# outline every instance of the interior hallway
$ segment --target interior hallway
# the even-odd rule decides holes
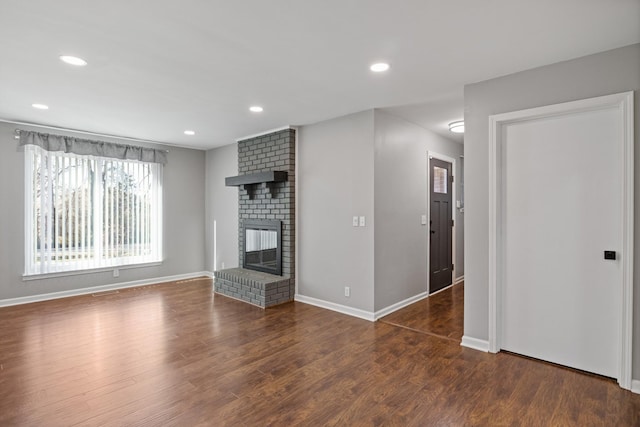
[[[444,289],[430,296],[382,318],[380,322],[401,327],[421,333],[449,339],[460,344],[463,335],[464,303],[464,281]]]

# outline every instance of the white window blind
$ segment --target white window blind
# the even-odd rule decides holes
[[[46,151],[35,145],[25,145],[26,166],[25,275],[32,275],[100,268],[161,261],[162,253],[162,164],[150,163]]]

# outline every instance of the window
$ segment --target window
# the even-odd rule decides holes
[[[47,151],[35,145],[25,145],[26,166],[25,275],[30,275],[110,267],[162,261],[162,164]]]
[[[447,194],[448,188],[447,189],[448,177],[448,171],[447,169],[434,166],[433,169],[433,181],[434,193]]]

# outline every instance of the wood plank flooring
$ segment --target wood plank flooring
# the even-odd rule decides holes
[[[464,283],[454,285],[382,318],[380,321],[391,325],[403,327],[418,332],[448,338],[460,343],[463,335],[464,303]]]
[[[137,288],[99,296],[84,296],[0,309],[0,426],[268,426],[367,426],[547,425],[560,426],[640,426],[640,396],[620,389],[614,381],[504,353],[492,355],[460,347],[455,330],[442,336],[417,332],[384,322],[373,323],[296,302],[264,310],[211,293],[211,280],[202,279]]]

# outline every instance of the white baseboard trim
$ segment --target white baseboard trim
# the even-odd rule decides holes
[[[640,380],[632,380],[631,385],[631,390],[633,393],[640,394]]]
[[[489,342],[486,340],[482,340],[466,336],[462,336],[461,346],[485,352],[489,352]]]
[[[464,281],[464,275],[463,275],[459,277],[454,280],[453,285],[458,284]]]
[[[456,283],[453,283],[449,285],[434,292],[430,294],[429,295],[429,296],[433,296],[440,293],[451,289],[455,284]]]
[[[375,314],[371,312],[343,305],[322,300],[298,294],[295,294],[295,301],[313,305],[322,308],[370,321],[375,321]]]
[[[429,295],[426,291],[416,295],[382,309],[375,312],[374,315],[374,319],[377,320],[391,313],[401,309],[409,305],[428,297]]]
[[[212,279],[214,279],[214,272],[209,271],[205,271],[203,272],[202,273],[202,274]]]
[[[112,290],[124,289],[129,288],[175,281],[195,278],[205,276],[209,277],[210,272],[195,272],[191,273],[177,275],[160,277],[120,283],[84,288],[70,290],[36,295],[9,299],[0,300],[0,307],[4,307],[31,303],[83,295]]]

